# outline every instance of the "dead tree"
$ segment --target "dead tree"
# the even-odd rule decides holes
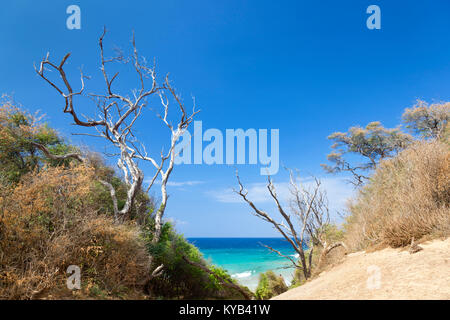
[[[82,71],[80,76],[81,88],[75,92],[69,81],[64,68],[71,53],[66,54],[58,64],[49,60],[49,52],[40,63],[39,69],[35,67],[37,74],[55,89],[64,98],[65,104],[62,112],[71,115],[75,125],[97,129],[95,134],[86,133],[85,135],[100,137],[106,140],[119,151],[113,156],[118,156],[117,165],[122,171],[127,188],[127,196],[123,208],[119,209],[115,190],[111,183],[104,181],[99,181],[109,189],[113,203],[115,221],[119,222],[124,220],[130,213],[138,193],[142,188],[144,174],[138,165],[138,160],[150,162],[154,169],[154,173],[146,190],[148,192],[153,185],[156,179],[161,178],[161,204],[155,215],[155,229],[153,239],[155,243],[159,241],[161,230],[162,220],[167,203],[167,182],[173,170],[175,157],[174,149],[177,142],[198,112],[195,108],[195,102],[192,113],[188,114],[181,100],[170,83],[167,75],[162,84],[158,84],[155,67],[148,67],[144,59],[139,56],[135,44],[134,33],[132,39],[132,55],[126,59],[121,53],[107,59],[104,54],[103,41],[106,32],[106,28],[99,39],[100,59],[100,68],[105,82],[105,93],[85,93],[85,77]],[[167,152],[161,152],[160,159],[150,156],[147,152],[145,147],[134,134],[133,127],[136,122],[148,108],[149,99],[155,95],[162,104],[162,113],[158,115],[162,122],[170,131],[170,143]],[[112,75],[108,74],[106,66],[113,62],[126,63],[131,63],[138,79],[139,87],[131,91],[131,96],[119,94],[112,86],[118,78],[119,72]],[[89,97],[94,103],[98,111],[96,117],[81,119],[75,105],[75,98],[81,96]],[[179,110],[179,118],[176,125],[172,125],[168,118],[170,100],[174,102]],[[54,79],[50,79],[47,75],[47,71],[56,71],[62,80],[63,85],[58,85]]]
[[[275,249],[269,246],[263,245],[273,252],[289,260],[294,266],[302,271],[305,279],[310,279],[312,272],[312,260],[313,254],[318,247],[322,248],[322,255],[325,255],[338,246],[346,246],[343,242],[328,244],[325,235],[326,229],[330,223],[329,211],[326,193],[321,187],[321,183],[319,179],[315,178],[311,187],[307,187],[299,181],[292,171],[289,171],[290,175],[289,189],[291,196],[289,205],[290,210],[286,211],[280,201],[270,175],[268,179],[267,189],[270,196],[274,201],[277,207],[278,212],[281,216],[282,220],[278,221],[266,212],[260,209],[248,198],[248,194],[241,182],[239,175],[236,174],[239,186],[239,190],[234,190],[253,210],[253,214],[265,221],[269,222],[292,247],[299,256],[298,260]],[[309,247],[305,250],[306,244]]]

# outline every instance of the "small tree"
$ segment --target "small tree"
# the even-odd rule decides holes
[[[410,144],[413,139],[411,136],[402,132],[397,128],[392,129],[384,128],[380,122],[371,122],[365,128],[357,127],[351,127],[348,132],[335,132],[327,138],[335,142],[331,147],[334,151],[327,156],[328,160],[334,164],[330,165],[324,164],[320,165],[329,173],[348,172],[352,174],[354,179],[351,182],[357,186],[361,185],[370,178],[366,172],[375,170],[380,161],[393,156]],[[363,158],[362,162],[354,164],[344,157],[347,155],[355,155]]]
[[[327,227],[330,225],[328,202],[325,191],[321,187],[321,180],[314,178],[312,186],[308,187],[300,181],[299,177],[291,171],[289,171],[290,175],[289,189],[291,194],[290,205],[290,212],[286,211],[280,201],[274,185],[269,175],[267,188],[270,195],[277,207],[278,211],[282,218],[282,221],[275,220],[272,215],[260,209],[248,198],[248,194],[241,182],[238,173],[237,178],[239,186],[239,190],[234,191],[253,209],[253,214],[265,221],[270,223],[291,246],[299,256],[298,262],[292,257],[281,252],[269,246],[263,245],[268,249],[289,260],[295,268],[301,269],[306,280],[312,276],[312,258],[313,254],[318,247],[322,248],[322,255],[325,255],[335,248],[341,246],[346,247],[343,242],[328,243],[326,236]],[[306,244],[308,244],[308,249],[304,249]]]
[[[6,99],[0,102],[0,171],[3,177],[11,182],[17,183],[23,174],[27,173],[34,170],[38,170],[45,164],[53,165],[60,164],[61,161],[56,162],[42,155],[38,146],[42,146],[56,154],[74,151],[73,147],[66,145],[53,129],[40,122],[41,117],[29,114],[15,106],[13,102]]]
[[[441,138],[448,125],[450,118],[450,102],[431,104],[431,105],[424,101],[418,100],[416,104],[411,108],[407,108],[402,115],[402,119],[407,128],[414,134],[418,134],[426,138]]]
[[[114,206],[114,215],[116,222],[122,221],[129,215],[137,195],[141,189],[144,178],[144,174],[138,165],[138,161],[148,161],[154,168],[154,174],[150,181],[147,191],[151,188],[157,178],[161,177],[161,203],[154,217],[155,227],[153,238],[154,243],[158,242],[161,234],[162,220],[166,207],[168,198],[167,189],[167,182],[173,170],[176,155],[174,151],[176,143],[183,134],[197,113],[194,106],[192,113],[188,114],[181,100],[170,83],[167,75],[162,84],[158,84],[155,68],[147,66],[145,59],[139,56],[135,44],[134,33],[132,40],[132,55],[126,59],[121,53],[107,59],[104,54],[103,41],[106,32],[106,28],[99,39],[100,55],[100,67],[105,83],[105,91],[100,93],[91,93],[85,94],[85,82],[86,76],[81,72],[81,87],[79,91],[74,91],[65,72],[64,67],[71,53],[67,53],[59,63],[55,63],[49,60],[49,53],[41,62],[39,68],[35,67],[37,74],[55,89],[64,99],[65,103],[63,112],[69,114],[78,126],[96,129],[97,134],[85,134],[92,136],[103,138],[119,151],[113,156],[118,156],[117,166],[122,170],[127,187],[127,197],[123,207],[119,208],[116,195],[116,191],[109,181],[101,181],[110,191]],[[164,125],[169,129],[171,136],[167,152],[162,152],[159,160],[147,154],[145,146],[136,137],[133,127],[148,108],[149,99],[154,96],[158,97],[162,106],[162,115],[158,114]],[[113,87],[119,73],[109,75],[106,69],[107,65],[114,62],[131,63],[136,73],[139,85],[138,89],[132,90],[130,95],[119,94]],[[97,117],[88,117],[84,120],[80,118],[75,105],[75,97],[86,96],[92,100],[98,111]],[[169,101],[175,102],[179,110],[179,119],[177,125],[172,125],[168,119]],[[45,73],[49,70],[53,70],[59,75],[63,82],[61,87]],[[50,157],[54,156],[42,145],[36,145]],[[83,161],[80,155],[69,155]]]

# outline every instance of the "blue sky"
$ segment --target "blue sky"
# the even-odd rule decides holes
[[[52,58],[59,59],[67,52],[73,53],[67,67],[76,82],[79,67],[93,77],[87,84],[92,91],[102,87],[103,81],[99,73],[97,41],[104,25],[109,29],[104,48],[109,50],[116,46],[129,51],[131,32],[135,30],[138,49],[148,60],[156,59],[159,75],[169,72],[174,84],[188,106],[192,95],[202,111],[196,119],[202,120],[204,129],[251,128],[280,130],[280,164],[297,168],[306,176],[312,174],[323,177],[333,208],[341,208],[353,189],[338,176],[325,175],[320,166],[326,159],[330,144],[326,138],[330,133],[377,120],[390,128],[399,124],[403,109],[412,105],[417,98],[433,101],[449,100],[450,72],[450,3],[446,1],[200,1],[31,1],[17,0],[2,4],[0,15],[0,92],[13,95],[15,100],[31,111],[41,110],[50,124],[72,142],[102,151],[105,143],[99,139],[70,135],[80,129],[70,125],[71,119],[62,113],[62,98],[34,73],[33,67],[49,50]],[[177,229],[189,237],[216,236],[244,237],[277,236],[271,227],[250,214],[250,210],[229,191],[236,186],[233,166],[219,165],[184,165],[176,167],[171,180],[167,217],[176,221]],[[265,177],[259,175],[259,166],[239,165],[239,172],[259,205],[268,210],[274,210],[263,191]],[[168,141],[164,129],[157,121],[150,119],[137,124],[137,130],[144,143],[159,150]],[[82,30],[67,30],[66,25],[66,9],[71,3],[81,7]],[[381,7],[381,30],[367,30],[365,9],[373,3]],[[124,73],[117,85],[119,90],[126,92],[137,86],[131,74]],[[282,171],[273,177],[283,191],[287,180],[286,173]],[[80,110],[92,115],[92,107],[81,103]],[[148,177],[151,173],[148,167],[144,167]]]

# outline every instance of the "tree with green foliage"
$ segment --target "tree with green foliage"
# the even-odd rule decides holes
[[[45,165],[57,166],[62,164],[67,165],[72,160],[68,159],[52,159],[46,156],[41,147],[42,146],[53,154],[58,155],[65,154],[77,151],[76,148],[65,143],[58,135],[56,131],[52,129],[46,124],[40,122],[41,118],[32,115],[16,107],[9,101],[4,101],[0,106],[0,170],[2,175],[11,182],[17,183],[23,175],[34,170],[38,170]]]
[[[407,108],[402,115],[403,122],[412,133],[417,134],[425,138],[441,138],[447,129],[450,118],[450,102],[429,104],[419,99],[416,104],[411,108]]]
[[[357,186],[364,184],[369,178],[368,172],[374,171],[381,160],[394,156],[410,144],[414,138],[408,134],[404,133],[398,128],[389,129],[382,126],[380,122],[371,122],[364,129],[358,126],[352,127],[346,132],[335,132],[327,138],[335,142],[331,147],[334,151],[327,156],[332,165],[323,164],[321,165],[327,172],[332,173],[347,172],[351,173],[354,179],[351,182]],[[350,159],[352,155],[356,156],[363,161],[354,163]]]

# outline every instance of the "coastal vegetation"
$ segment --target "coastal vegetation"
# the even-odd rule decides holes
[[[70,53],[66,54],[60,62],[52,62],[49,52],[35,68],[37,75],[53,88],[64,100],[63,112],[71,117],[75,125],[82,128],[95,129],[94,133],[81,134],[101,138],[117,151],[109,155],[116,158],[121,177],[105,164],[100,156],[65,143],[54,130],[7,101],[1,106],[2,160],[3,191],[0,203],[2,209],[0,247],[1,269],[0,296],[6,298],[53,297],[55,290],[62,290],[65,271],[75,266],[87,271],[92,277],[85,277],[81,292],[88,296],[119,298],[141,296],[156,298],[214,298],[251,297],[246,290],[234,282],[225,270],[208,264],[197,249],[174,231],[170,224],[163,220],[168,199],[167,184],[174,168],[176,143],[186,130],[198,111],[194,108],[189,114],[167,76],[159,83],[155,68],[147,65],[145,58],[139,56],[133,34],[131,55],[127,57],[118,51],[114,57],[105,57],[103,41],[106,34],[105,28],[99,40],[100,68],[105,85],[104,92],[85,93],[85,82],[88,78],[80,71],[80,91],[75,91],[66,68]],[[157,157],[148,154],[146,147],[138,139],[134,126],[149,110],[149,99],[156,99],[162,105],[157,117],[170,134],[168,148]],[[130,65],[137,77],[139,88],[131,91],[132,98],[115,90],[113,83],[118,81],[118,73],[109,74],[114,63]],[[80,119],[79,98],[89,98],[99,113]],[[144,173],[138,162],[149,162],[155,172],[144,188]],[[158,202],[149,196],[149,191],[159,179],[160,196]],[[176,117],[169,115],[169,106],[175,104]],[[14,197],[23,201],[12,205]],[[85,254],[89,257],[89,261],[82,260]],[[175,117],[178,123],[171,123]]]
[[[258,286],[255,292],[255,298],[262,300],[269,299],[275,296],[283,293],[287,291],[288,287],[285,282],[281,275],[277,276],[273,271],[269,270],[269,271],[260,274],[260,278],[259,281]]]
[[[209,264],[197,248],[177,233],[168,221],[162,225],[159,240],[154,242],[155,214],[159,203],[141,188],[137,193],[127,218],[118,222],[115,217],[115,205],[109,189],[101,180],[106,181],[116,189],[117,208],[121,210],[126,203],[128,187],[126,183],[99,155],[67,143],[56,131],[41,121],[41,117],[30,114],[5,99],[0,108],[0,267],[0,297],[10,299],[90,299],[146,299],[150,298],[179,299],[232,299],[251,298],[253,293],[239,285],[224,269]],[[405,111],[403,118],[413,137],[395,128],[395,140],[387,139],[385,132],[394,132],[377,123],[360,130],[352,127],[348,133],[334,134],[331,139],[348,137],[342,156],[363,151],[362,158],[367,157],[370,147],[379,155],[389,152],[390,156],[377,156],[373,165],[364,168],[368,180],[359,187],[356,197],[350,201],[343,226],[330,221],[325,192],[321,191],[319,179],[308,188],[300,184],[296,172],[290,171],[293,200],[289,214],[279,204],[295,231],[300,230],[290,218],[290,213],[300,217],[305,224],[303,238],[293,239],[290,232],[285,234],[295,243],[306,243],[301,248],[296,246],[296,253],[302,252],[306,268],[303,268],[302,258],[285,257],[296,267],[290,288],[302,285],[346,254],[353,251],[382,248],[386,246],[403,247],[420,240],[447,237],[450,233],[450,147],[449,104],[426,106],[422,103]],[[289,289],[283,278],[270,271],[260,275],[260,281],[254,295],[258,299],[269,299]],[[69,290],[66,283],[68,266],[79,265],[84,271],[80,290]],[[277,196],[273,182],[269,177],[269,194],[276,202]],[[263,219],[273,224],[271,216],[255,207]],[[247,199],[246,191],[241,184],[240,197]],[[361,149],[371,141],[378,144]],[[359,178],[353,175],[355,185],[359,184]],[[76,159],[81,153],[86,161]],[[398,136],[403,142],[398,145]],[[274,248],[267,248],[278,254]]]
[[[80,73],[80,91],[74,91],[65,68],[71,54],[66,54],[60,62],[52,62],[48,53],[36,69],[37,74],[63,98],[63,111],[80,128],[96,131],[81,134],[98,137],[116,152],[108,155],[117,162],[118,171],[108,165],[101,155],[70,143],[43,121],[41,116],[30,114],[6,98],[0,104],[0,299],[269,299],[289,289],[283,278],[272,271],[262,273],[255,293],[242,286],[223,269],[206,261],[198,249],[175,231],[174,226],[164,218],[168,200],[167,185],[174,170],[176,145],[198,113],[195,107],[189,112],[167,77],[159,81],[154,67],[149,67],[138,54],[133,36],[131,57],[124,57],[121,53],[111,58],[105,58],[103,45],[106,29],[99,39],[101,77],[106,85],[103,92],[85,94],[86,75]],[[288,260],[295,269],[291,287],[302,285],[349,252],[386,247],[406,247],[422,240],[450,236],[450,103],[428,104],[420,100],[416,105],[405,110],[402,118],[404,127],[386,128],[379,122],[371,122],[364,127],[354,126],[346,132],[336,132],[327,137],[333,142],[328,164],[321,165],[329,174],[345,173],[357,190],[357,195],[349,201],[347,214],[342,225],[332,219],[326,193],[319,178],[313,177],[306,183],[296,170],[288,170],[290,199],[287,204],[283,202],[270,175],[267,182],[267,197],[274,201],[277,211],[266,212],[254,204],[237,173],[237,195],[250,207],[251,213],[272,225],[291,246],[296,255],[286,255],[275,248],[262,244],[269,250]],[[157,117],[169,136],[165,150],[156,156],[147,153],[147,148],[139,140],[134,125],[147,114],[150,99],[156,100],[161,107]],[[132,91],[131,97],[115,92],[113,83],[118,80],[118,73],[108,73],[107,69],[116,62],[129,66],[137,77],[138,89]],[[100,113],[82,119],[77,103],[79,98],[89,98]],[[68,270],[83,269],[83,276],[77,291],[69,289]],[[146,179],[140,165],[144,162],[150,164],[152,175]],[[175,106],[175,115],[169,113],[169,104]],[[158,186],[158,197],[149,195]],[[49,69],[61,79],[52,79]]]
[[[415,106],[406,109],[402,117],[404,125],[415,137],[407,146],[399,149],[395,156],[379,161],[377,169],[373,171],[369,181],[359,190],[357,195],[349,204],[349,214],[344,225],[345,231],[345,240],[351,250],[360,250],[372,247],[382,247],[387,245],[393,247],[406,246],[424,237],[433,238],[449,235],[450,219],[450,150],[449,146],[450,118],[450,103],[438,103],[429,105],[421,100]]]
[[[299,215],[298,206],[291,206],[291,212],[285,213],[274,191],[273,182],[269,180],[268,189],[285,221],[277,222],[269,214],[258,209],[247,199],[247,195],[238,177],[241,196],[263,220],[273,224],[283,237],[293,242],[293,248],[298,252],[295,242],[298,233],[291,222],[291,214],[300,218],[300,230],[305,231],[306,237],[298,238],[308,243],[308,250],[302,250],[301,260],[309,261],[308,264],[293,263],[295,268],[291,288],[302,285],[327,267],[337,262],[348,253],[361,250],[375,250],[386,246],[395,247],[413,246],[418,241],[450,236],[450,103],[436,103],[431,105],[419,100],[416,105],[405,110],[402,117],[404,126],[411,134],[404,132],[402,128],[387,129],[379,122],[371,122],[365,127],[352,127],[346,132],[336,132],[328,137],[333,143],[328,159],[333,165],[322,165],[328,173],[350,173],[350,181],[357,189],[357,195],[349,201],[347,214],[342,225],[338,225],[330,221],[326,205],[326,197],[317,187],[313,192],[306,190],[291,178],[291,190],[294,204],[299,203],[304,204]],[[270,289],[268,276],[261,276],[256,295],[261,298],[269,298],[277,294]],[[282,252],[275,252],[282,256]],[[320,219],[325,216],[326,220]]]
[[[175,232],[169,221],[162,224],[159,242],[154,242],[156,200],[140,189],[126,218],[117,221],[114,201],[107,186],[99,181],[106,181],[114,187],[118,210],[126,205],[128,185],[113,169],[107,166],[101,156],[87,150],[82,151],[85,161],[79,161],[80,149],[66,142],[56,131],[40,121],[40,117],[30,114],[5,99],[0,108],[0,299],[146,299],[150,298],[179,299],[185,298],[198,299],[221,299],[242,298],[240,291],[226,284],[232,284],[244,291],[223,269],[210,265],[196,248]],[[68,268],[74,265],[83,269],[80,290],[71,290],[67,288]],[[198,266],[187,264],[183,259],[193,262]]]
[[[450,216],[449,212],[450,200],[450,152],[448,143],[437,140],[431,141],[417,141],[401,152],[394,158],[384,161],[373,175],[369,183],[362,188],[351,202],[349,208],[350,214],[346,220],[345,227],[346,241],[352,250],[361,250],[371,246],[384,245],[395,247],[408,246],[414,239],[418,240],[425,236],[432,237],[449,235],[450,228]]]

